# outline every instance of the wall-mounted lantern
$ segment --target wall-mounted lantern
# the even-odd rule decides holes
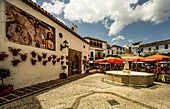
[[[63,44],[64,45],[60,44],[60,51],[62,51],[62,49],[67,47],[68,48],[70,47],[67,45],[68,43],[66,39],[63,43]]]

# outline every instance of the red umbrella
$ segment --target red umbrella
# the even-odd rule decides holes
[[[130,57],[128,61],[131,62],[136,62],[136,72],[137,70],[137,62],[142,61],[144,61],[146,59],[140,56],[135,56],[131,58]]]
[[[150,56],[146,57],[144,61],[147,62],[157,62],[157,68],[158,66],[158,61],[170,61],[170,57],[169,56],[161,55],[157,53],[157,54]]]

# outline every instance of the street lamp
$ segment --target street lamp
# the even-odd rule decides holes
[[[70,47],[67,45],[68,43],[66,39],[63,43],[63,44],[64,45],[60,44],[60,51],[62,51],[62,49],[67,47],[68,48]]]

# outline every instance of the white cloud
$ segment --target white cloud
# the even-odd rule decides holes
[[[148,40],[148,38],[144,38],[144,40]]]
[[[137,0],[107,0],[107,2],[103,0],[70,0],[70,2],[69,3],[65,5],[64,12],[64,17],[69,20],[72,21],[80,21],[88,23],[95,23],[99,21],[102,21],[106,18],[113,22],[112,23],[110,27],[106,19],[103,23],[105,27],[110,29],[108,34],[109,36],[116,35],[126,26],[134,22],[136,22],[140,20],[145,21],[149,21],[155,23],[153,24],[158,24],[163,22],[167,20],[170,15],[170,0],[150,0],[141,5],[137,5],[136,8],[132,7],[131,8],[131,4],[135,4],[139,1]]]
[[[106,19],[102,21],[102,24],[104,24],[105,28],[109,29],[109,26],[108,19]]]
[[[114,38],[112,38],[111,42],[119,40],[124,40],[124,37],[122,36],[117,36]]]
[[[119,41],[116,41],[112,44],[114,45],[119,44]]]
[[[32,0],[32,1],[36,3],[36,0]]]
[[[133,42],[133,39],[129,39],[128,42]]]
[[[64,2],[62,2],[58,0],[51,0],[52,3],[44,2],[43,3],[41,7],[43,8],[50,13],[52,13],[57,15],[61,13],[62,13],[64,6],[65,6]]]

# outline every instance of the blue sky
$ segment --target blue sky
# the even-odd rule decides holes
[[[163,40],[170,39],[170,0],[107,0],[107,2],[104,0],[32,0],[44,9],[50,13],[61,21],[69,27],[74,23],[78,26],[78,34],[83,37],[88,36],[98,38],[108,42],[108,44],[112,45],[116,44],[117,45],[123,46],[126,44],[131,44],[139,41],[143,41],[143,43],[147,43],[157,41]]]

